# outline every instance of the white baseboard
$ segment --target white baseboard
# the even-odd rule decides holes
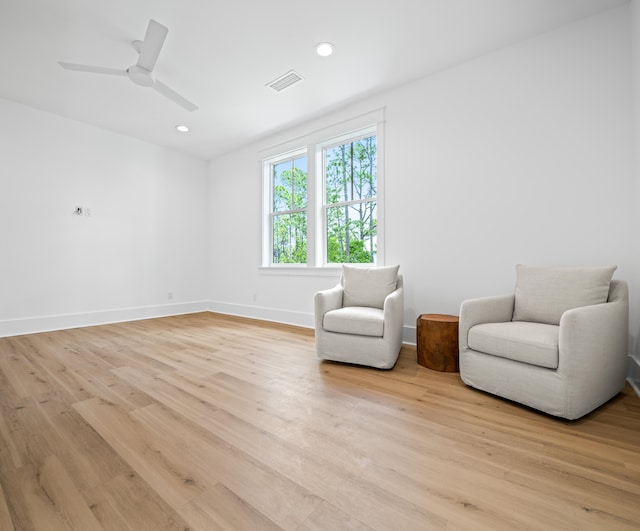
[[[309,328],[314,328],[314,317],[312,313],[298,312],[265,307],[235,304],[218,301],[198,301],[192,302],[153,306],[119,309],[82,313],[46,316],[0,321],[0,337],[5,337],[114,323],[208,311]],[[415,346],[416,338],[415,326],[405,326],[403,330],[403,343]]]
[[[258,306],[242,305],[217,301],[211,301],[209,305],[209,310],[213,312],[242,317],[275,322],[308,328],[314,328],[314,318],[313,314],[304,313]]]
[[[640,360],[634,356],[629,356],[628,360],[627,379],[628,382],[638,396],[640,397]]]
[[[0,321],[0,337],[4,337],[75,328],[161,317],[200,312],[209,310],[209,303],[205,301],[142,307],[118,309],[84,313],[56,315]]]
[[[405,325],[403,328],[403,343],[410,345],[416,345],[416,325],[410,326]]]

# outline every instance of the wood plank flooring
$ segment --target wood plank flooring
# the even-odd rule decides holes
[[[151,530],[324,530],[640,530],[640,400],[629,387],[604,407],[576,422],[561,421],[463,386],[458,373],[439,373],[417,365],[415,348],[405,346],[392,372],[321,361],[316,358],[312,331],[216,314],[205,313],[0,339],[0,530]]]

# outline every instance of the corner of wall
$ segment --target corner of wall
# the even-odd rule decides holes
[[[640,359],[635,355],[631,355],[628,359],[627,381],[638,396],[640,397]]]
[[[640,205],[640,0],[631,0],[629,7],[630,11],[631,51],[632,65],[631,63],[633,94],[633,137],[636,204]],[[640,336],[636,335],[635,340],[635,345],[628,360],[627,380],[638,396],[640,396]],[[636,225],[640,230],[640,209],[636,209]],[[640,261],[636,265],[640,271]]]

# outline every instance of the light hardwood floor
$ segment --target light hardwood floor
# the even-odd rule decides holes
[[[0,531],[9,530],[237,530],[527,530],[616,530],[640,528],[640,399],[627,387],[617,398],[578,422],[565,422],[467,388],[457,374],[433,372],[417,364],[415,348],[404,347],[395,369],[387,371],[317,361],[312,331],[205,313],[0,339]]]

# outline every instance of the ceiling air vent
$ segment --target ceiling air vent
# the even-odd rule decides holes
[[[277,92],[279,92],[292,85],[298,82],[303,80],[303,76],[292,70],[281,76],[266,85],[271,88]]]

